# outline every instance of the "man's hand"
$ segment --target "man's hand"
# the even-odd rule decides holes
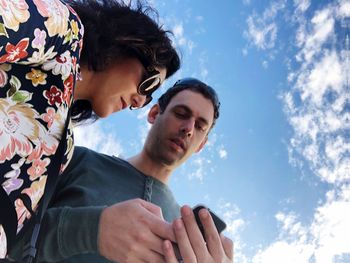
[[[210,214],[206,209],[200,209],[199,216],[205,231],[205,237],[208,243],[205,243],[204,239],[197,225],[191,208],[185,205],[181,210],[182,219],[177,219],[173,222],[173,226],[178,246],[184,263],[224,263],[233,262],[233,242],[228,238],[218,233],[214,223]],[[168,239],[163,242],[164,255],[167,263],[177,263],[178,261],[175,256],[171,243]]]
[[[143,262],[164,262],[162,243],[164,239],[175,241],[175,238],[171,224],[168,223],[163,220],[161,209],[157,206],[140,199],[134,199],[113,205],[104,209],[101,215],[99,225],[99,229],[98,246],[100,254],[111,261],[117,261],[121,263],[125,263],[130,262],[134,263]]]

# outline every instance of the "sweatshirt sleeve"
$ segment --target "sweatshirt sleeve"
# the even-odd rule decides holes
[[[98,253],[98,244],[97,246],[99,223],[100,216],[105,206],[94,206],[92,207],[60,207],[47,209],[41,227],[37,252],[36,262],[59,262],[77,254],[92,253]],[[16,262],[20,262],[22,258],[22,254],[30,241],[32,231],[28,231],[16,244],[10,252],[9,257]]]
[[[45,215],[38,253],[38,262],[56,262],[77,254],[92,253],[98,253],[97,245],[99,220],[101,214],[104,207],[75,207],[73,208],[67,207],[49,209]]]
[[[99,221],[102,210],[106,207],[98,206],[92,207],[69,207],[49,208],[45,214],[42,224],[39,238],[38,253],[36,258],[36,262],[58,262],[78,254],[91,253],[98,253],[98,248],[97,243],[98,237]],[[20,262],[24,248],[31,238],[30,234],[26,234],[10,253],[10,258]],[[30,233],[33,231],[27,231]]]

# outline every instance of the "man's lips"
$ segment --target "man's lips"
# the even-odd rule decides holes
[[[178,138],[173,138],[171,139],[170,140],[170,141],[177,145],[179,147],[184,151],[186,150],[186,146],[184,141],[182,139]]]

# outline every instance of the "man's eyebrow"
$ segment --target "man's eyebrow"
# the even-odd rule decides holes
[[[176,105],[172,108],[175,109],[179,109],[179,108],[184,110],[188,113],[192,115],[193,113],[193,112],[187,105],[181,104],[177,104],[179,105]],[[199,121],[202,123],[206,124],[204,125],[209,125],[209,121],[205,118],[203,117],[199,117],[198,120]]]

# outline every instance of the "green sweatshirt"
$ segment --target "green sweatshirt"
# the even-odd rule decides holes
[[[97,239],[99,218],[103,209],[107,206],[130,199],[140,198],[153,203],[161,207],[165,219],[169,222],[180,216],[180,208],[168,186],[156,179],[144,174],[122,159],[98,153],[83,147],[75,147],[74,156],[59,182],[53,201],[45,215],[40,236],[40,243],[38,253],[37,262],[63,262],[67,263],[80,262],[110,262],[98,254],[97,247]],[[11,256],[18,259],[24,240],[29,240],[28,234],[11,252]]]

